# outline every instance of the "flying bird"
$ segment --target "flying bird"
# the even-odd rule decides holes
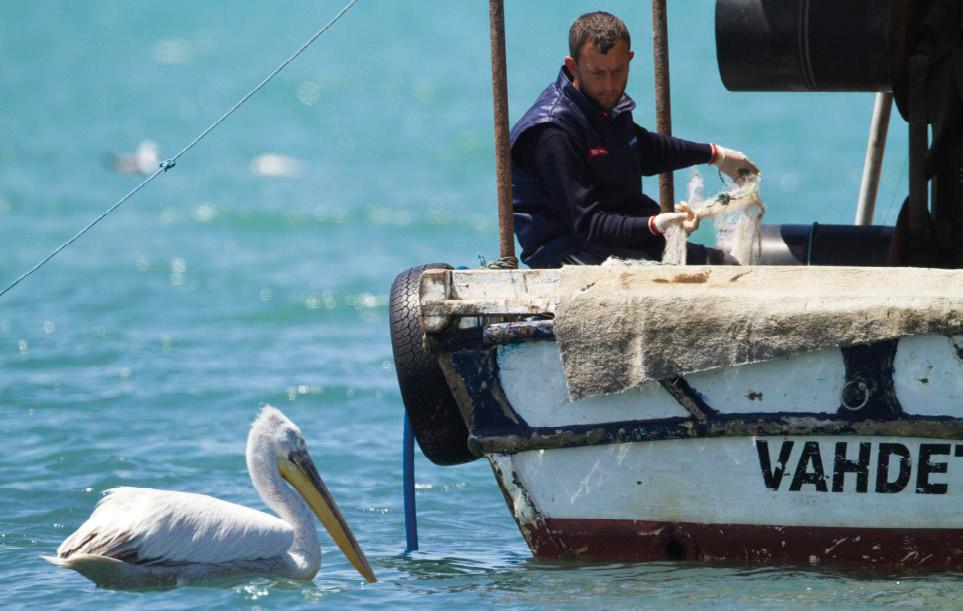
[[[148,175],[158,170],[159,166],[159,149],[157,143],[151,140],[143,140],[138,146],[135,152],[122,154],[110,154],[107,159],[107,163],[110,169],[122,174],[133,175]]]
[[[343,553],[368,582],[376,581],[372,568],[319,475],[298,427],[276,408],[266,404],[253,423],[247,440],[246,459],[251,481],[263,500],[279,517],[205,495],[147,488],[120,487],[108,490],[86,522],[59,546],[56,557],[43,557],[51,563],[76,570],[100,586],[119,588],[181,585],[198,579],[243,574],[255,574],[311,580],[320,568],[321,550],[312,512],[320,520]]]
[[[252,159],[249,165],[251,172],[257,175],[269,177],[282,177],[295,178],[299,177],[302,171],[302,163],[298,160],[294,158],[278,154],[270,153],[265,153],[257,156]]]

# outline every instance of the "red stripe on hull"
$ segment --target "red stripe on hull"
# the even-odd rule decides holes
[[[569,559],[573,558],[618,561],[659,561],[670,560],[735,561],[755,564],[784,563],[853,564],[877,566],[904,566],[917,568],[963,570],[963,529],[934,529],[908,528],[904,529],[677,523],[624,520],[566,519],[545,519],[529,533],[528,542],[535,556],[540,558]]]

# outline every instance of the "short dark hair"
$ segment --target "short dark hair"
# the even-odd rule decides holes
[[[629,48],[631,48],[631,41],[629,33],[623,21],[619,18],[602,10],[581,15],[572,25],[569,34],[569,46],[570,56],[577,61],[582,48],[588,41],[600,53],[604,55],[620,40],[624,40]]]

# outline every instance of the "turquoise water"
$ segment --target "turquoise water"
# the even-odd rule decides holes
[[[327,605],[454,607],[670,607],[962,605],[960,581],[953,575],[855,573],[818,569],[723,567],[684,564],[602,565],[534,561],[511,519],[485,462],[444,469],[419,458],[417,471],[421,551],[405,556],[400,473],[401,403],[391,359],[387,322],[387,292],[394,276],[407,267],[435,260],[470,266],[497,255],[486,2],[363,0],[279,77],[161,178],[0,300],[0,582],[6,607],[264,608]],[[108,170],[107,154],[134,150],[144,138],[157,141],[162,157],[176,153],[342,7],[337,2],[196,2],[0,0],[0,244],[0,285],[5,286],[142,180]],[[247,478],[242,453],[248,427],[262,401],[276,404],[300,425],[322,473],[382,580],[367,587],[327,539],[322,570],[312,583],[257,579],[150,592],[109,592],[40,560],[86,518],[103,489],[119,485],[166,487],[201,492],[264,509]],[[735,94],[722,89],[715,63],[711,2],[671,3],[673,121],[677,134],[746,151],[763,170],[768,223],[849,223],[853,218],[872,99],[870,94]],[[633,31],[638,52],[629,91],[640,103],[637,121],[652,126],[648,2],[600,2],[507,2],[511,113],[516,118],[558,70],[570,21],[599,5],[623,16]],[[905,190],[905,126],[895,115],[877,217],[892,224]],[[284,155],[300,164],[284,177],[252,173],[251,160],[266,153]],[[720,187],[710,171],[706,189]]]

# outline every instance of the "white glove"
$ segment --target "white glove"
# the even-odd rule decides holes
[[[759,174],[759,169],[741,152],[726,148],[718,145],[712,144],[713,156],[710,162],[735,181],[740,182],[746,174]]]
[[[654,233],[664,234],[668,227],[675,225],[681,225],[688,235],[698,228],[699,224],[699,217],[692,211],[685,207],[683,212],[673,212],[661,213],[651,217],[650,224],[650,229],[654,229]]]

